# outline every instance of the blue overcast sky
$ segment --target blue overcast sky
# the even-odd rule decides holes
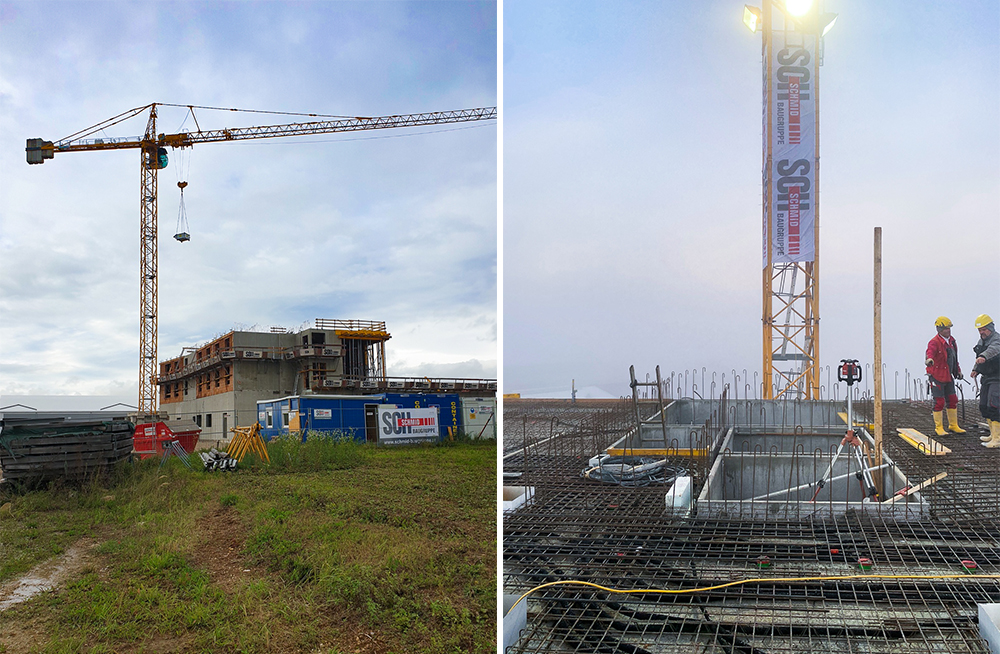
[[[155,102],[366,117],[497,105],[497,7],[493,2],[0,2],[0,7],[0,394],[91,394],[135,396],[138,371],[139,153],[133,150],[59,154],[42,166],[27,166],[24,155],[25,138],[56,140],[129,109]],[[235,328],[282,326],[295,328],[315,318],[384,320],[393,337],[386,346],[389,375],[496,376],[497,124],[492,122],[198,146],[190,149],[185,197],[191,242],[173,241],[178,212],[178,157],[159,176],[159,358],[163,360]],[[202,129],[293,122],[302,118],[197,111]],[[196,128],[184,109],[160,108],[159,132]],[[108,136],[138,136],[146,126],[144,116],[106,131]]]
[[[504,159],[503,342],[504,391],[537,396],[568,396],[571,382],[593,396],[627,394],[628,369],[633,363],[642,378],[659,364],[664,375],[684,369],[751,376],[761,370],[761,41],[741,24],[743,3],[727,0],[680,3],[507,0],[503,6]],[[824,7],[840,17],[827,38],[819,91],[821,144],[819,301],[821,382],[827,385],[826,367],[844,358],[873,359],[873,230],[883,227],[883,345],[887,395],[901,394],[906,371],[921,376],[924,349],[940,313],[953,318],[964,370],[971,368],[975,316],[984,312],[1000,317],[1000,5],[994,0],[953,3],[828,0]]]

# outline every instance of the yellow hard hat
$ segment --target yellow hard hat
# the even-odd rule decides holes
[[[948,318],[944,316],[939,316],[935,322],[935,326],[941,328],[949,328],[953,326],[952,321]]]
[[[981,314],[976,318],[975,323],[976,328],[980,329],[994,322],[990,316],[986,314]]]

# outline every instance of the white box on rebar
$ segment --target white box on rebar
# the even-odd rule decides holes
[[[689,510],[691,506],[692,496],[692,478],[689,476],[682,476],[675,479],[665,496],[665,502],[667,510],[677,512],[685,512]]]
[[[516,510],[532,498],[534,493],[534,487],[518,486],[503,486],[503,509],[504,513]]]

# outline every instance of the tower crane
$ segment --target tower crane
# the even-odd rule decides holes
[[[157,380],[157,356],[158,244],[157,216],[158,210],[157,171],[167,166],[167,148],[185,148],[194,144],[420,126],[496,119],[496,107],[376,117],[342,117],[299,114],[314,117],[331,119],[263,126],[201,130],[193,110],[215,108],[152,103],[125,112],[55,142],[35,138],[26,140],[26,156],[28,164],[39,164],[59,153],[129,149],[140,149],[140,357],[138,413],[140,422],[155,418],[158,409]],[[157,133],[157,110],[159,106],[186,107],[191,113],[198,131],[170,134]],[[106,138],[93,137],[109,127],[149,111],[145,131],[142,137]]]

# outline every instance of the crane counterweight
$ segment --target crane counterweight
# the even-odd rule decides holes
[[[27,139],[26,148],[26,156],[28,164],[43,164],[45,159],[52,159],[54,156],[54,147],[52,141],[45,141],[39,138]]]

